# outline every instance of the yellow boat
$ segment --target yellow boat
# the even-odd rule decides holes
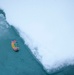
[[[20,48],[16,46],[16,40],[13,40],[11,43],[11,45],[14,51],[18,51],[19,49]]]

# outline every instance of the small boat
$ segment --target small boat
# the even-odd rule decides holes
[[[11,43],[11,46],[14,51],[17,52],[19,51],[19,47],[17,47],[16,39],[15,41],[14,39]]]

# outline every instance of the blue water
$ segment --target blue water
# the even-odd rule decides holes
[[[4,29],[1,29],[1,32],[3,34],[0,34],[1,38],[0,36],[0,75],[47,75],[46,71],[43,69],[43,67],[37,60],[31,52],[27,45],[25,45],[23,40],[20,36],[18,32],[13,26],[9,26],[7,29],[4,24],[5,30],[7,31],[2,31]],[[16,40],[18,44],[19,48],[19,52],[15,52],[12,48],[11,46],[11,42],[12,40]]]

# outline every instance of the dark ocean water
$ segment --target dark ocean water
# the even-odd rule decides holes
[[[1,33],[0,38],[0,75],[47,75],[46,71],[44,70],[42,66],[37,60],[31,52],[27,45],[25,45],[23,40],[19,35],[19,34],[16,29],[12,26],[10,26],[7,28],[5,28],[5,24],[3,28],[4,29],[0,29]],[[17,52],[14,51],[11,46],[11,41],[14,41],[12,40],[16,40],[18,44],[19,48],[19,51]]]
[[[15,28],[15,27],[9,25],[7,28],[6,23],[2,23],[4,24],[0,24],[0,75],[74,75],[74,66],[71,66],[71,65],[58,70],[58,71],[53,72],[52,70],[52,73],[48,73],[46,72],[41,64],[35,57],[32,53],[31,51],[25,43],[24,45],[24,41],[20,36],[18,32]],[[11,46],[11,41],[14,41],[12,40],[16,40],[19,47],[19,51],[17,52],[14,51]]]

